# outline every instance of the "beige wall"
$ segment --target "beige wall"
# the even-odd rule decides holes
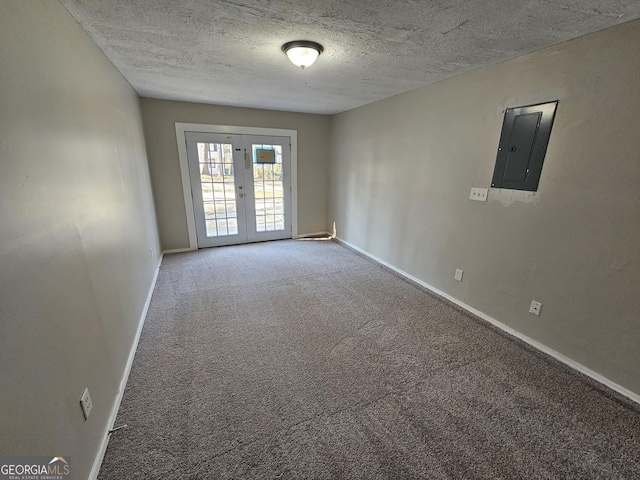
[[[640,74],[640,21],[636,21],[341,114],[332,119],[330,223],[335,222],[338,236],[635,392],[640,393],[640,100],[638,89]],[[468,200],[471,187],[490,187],[504,108],[560,99],[538,192],[534,194],[490,189],[488,203]],[[539,318],[527,312],[532,298],[544,304]],[[453,281],[455,267],[465,270],[463,283]]]
[[[187,223],[179,164],[175,128],[176,122],[289,129],[298,130],[298,234],[327,231],[328,197],[329,116],[179,102],[143,98],[141,102],[152,182],[154,191],[162,249],[169,250],[189,247]]]
[[[86,478],[103,438],[140,317],[160,257],[138,98],[135,92],[61,5],[55,0],[3,0],[0,13],[0,455],[71,455],[74,478]],[[85,422],[78,402],[85,387],[89,387],[94,404],[92,416]]]

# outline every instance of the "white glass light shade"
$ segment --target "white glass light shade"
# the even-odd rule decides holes
[[[309,41],[291,41],[282,46],[282,49],[286,54],[291,62],[295,65],[303,69],[312,65],[323,51],[323,47],[319,44]]]
[[[290,61],[295,65],[304,69],[306,67],[311,66],[315,62],[319,55],[318,51],[312,48],[306,47],[294,47],[289,49],[286,53]]]

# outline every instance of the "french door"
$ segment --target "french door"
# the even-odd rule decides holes
[[[290,137],[284,137],[186,132],[185,137],[198,244],[198,248],[291,238],[291,180]]]

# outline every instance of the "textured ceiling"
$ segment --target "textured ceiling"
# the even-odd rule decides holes
[[[227,105],[330,114],[343,111],[636,18],[640,17],[640,0],[273,0],[60,0],[141,96]],[[314,40],[324,45],[325,51],[313,66],[303,71],[294,67],[280,50],[282,43],[299,39]]]

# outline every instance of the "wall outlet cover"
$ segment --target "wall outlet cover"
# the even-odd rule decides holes
[[[457,269],[456,269],[454,279],[460,282],[462,281],[463,274],[463,270]]]
[[[89,392],[87,388],[85,388],[85,389],[80,400],[81,407],[86,421],[87,420],[88,420],[90,414],[93,407],[92,401]]]
[[[536,301],[532,301],[530,306],[529,313],[531,313],[539,317],[541,310],[542,303]]]

